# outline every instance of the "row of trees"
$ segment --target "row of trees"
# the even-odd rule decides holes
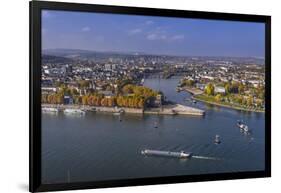
[[[73,102],[73,104],[82,105],[98,106],[109,107],[113,107],[118,106],[118,107],[139,108],[144,108],[145,104],[145,100],[143,97],[129,96],[123,96],[105,97],[101,95],[86,95],[82,96],[75,96],[72,98]],[[42,103],[55,104],[64,104],[64,96],[60,94],[56,93],[54,94],[43,94],[42,97]]]
[[[226,95],[231,94],[243,94],[245,90],[245,86],[241,83],[233,83],[227,82],[229,83],[225,83],[223,87],[224,87],[225,91],[225,93]],[[208,83],[205,89],[205,93],[208,95],[215,95],[215,88],[214,84],[210,83]]]
[[[224,86],[226,94],[235,93],[235,94],[240,93],[238,94],[243,94],[246,88],[246,86],[241,83],[233,82],[228,82],[224,84]]]
[[[155,91],[147,87],[134,85],[132,84],[129,84],[125,85],[122,89],[122,93],[125,95],[131,94],[137,97],[142,97],[146,99],[153,97],[156,97],[158,93],[158,92]]]
[[[246,106],[253,106],[255,103],[258,107],[262,107],[263,103],[263,100],[261,99],[257,99],[255,100],[253,96],[234,95],[230,95],[226,97],[225,97],[220,94],[216,94],[214,97],[214,100],[217,102],[230,102]]]
[[[64,96],[69,96],[71,99],[73,104],[84,105],[97,106],[112,107],[116,106],[120,107],[139,108],[144,108],[145,104],[149,104],[154,101],[158,93],[155,91],[147,87],[130,84],[125,85],[121,90],[120,95],[107,97],[102,94],[99,94],[95,92],[80,96],[76,89],[68,88],[65,84],[60,84],[58,92],[50,94],[42,94],[42,103],[55,104],[64,104]],[[86,86],[88,82],[81,82],[82,86],[80,87]]]
[[[57,104],[63,104],[64,95],[60,94],[61,93],[57,93],[55,94],[43,94],[41,98],[42,103]]]
[[[221,86],[225,88],[225,93],[226,95],[233,94],[245,95],[245,91],[246,91],[250,92],[248,93],[260,99],[264,99],[264,95],[265,89],[264,91],[264,86],[258,85],[258,87],[250,87],[241,83],[233,82],[228,82]],[[205,89],[205,93],[208,95],[215,95],[215,88],[214,84],[210,83],[208,83]]]
[[[139,108],[144,108],[145,103],[145,99],[144,99],[140,97],[134,97],[119,96],[116,100],[117,106],[122,107]]]
[[[190,79],[186,79],[182,81],[181,86],[189,86],[190,87],[195,85],[195,81]]]
[[[244,86],[245,85],[241,86],[243,84],[228,84],[230,83],[225,84],[225,91],[226,91],[224,95],[219,93],[215,94],[215,86],[210,83],[206,86],[205,90],[205,94],[209,96],[214,98],[212,99],[216,102],[224,102],[237,104],[250,107],[253,106],[262,107],[264,102],[264,98],[262,98],[264,91],[258,88],[254,89],[261,95],[252,95],[254,94],[245,95],[244,90]],[[237,88],[237,91],[233,91],[236,90]]]
[[[94,106],[115,107],[114,106],[122,107],[137,108],[144,108],[145,101],[142,97],[128,96],[120,96],[108,97],[93,95],[86,95],[81,97],[81,103],[77,103],[80,104]]]
[[[223,87],[225,89],[225,93],[226,95],[231,94],[238,94],[242,95],[245,94],[245,91],[249,91],[251,95],[258,97],[256,98],[264,99],[264,86],[260,85],[256,86],[258,87],[253,87],[253,85],[248,84],[244,84],[240,82],[236,82],[232,81],[233,82],[228,82],[224,83],[220,82],[221,83],[217,83],[217,86]],[[213,83],[208,83],[206,86],[205,90],[205,94],[214,96],[215,94],[215,87]],[[187,86],[191,87],[195,85],[196,82],[194,80],[190,79],[185,79],[181,81],[181,86]]]

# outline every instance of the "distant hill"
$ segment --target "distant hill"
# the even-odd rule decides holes
[[[234,64],[260,64],[264,65],[264,58],[252,57],[238,57],[216,56],[180,56],[164,55],[160,55],[148,54],[141,52],[122,52],[106,51],[108,52],[86,50],[76,49],[63,49],[59,48],[57,49],[45,49],[42,51],[44,55],[51,56],[62,57],[61,59],[65,58],[63,59],[81,60],[95,60],[104,61],[108,60],[109,56],[111,58],[119,58],[134,59],[134,58],[139,56],[150,57],[158,57],[163,59],[163,58],[167,60],[170,59],[180,58],[189,60],[194,61],[194,60],[199,61],[208,61],[206,60],[218,61],[218,63],[224,60],[232,62]]]
[[[43,54],[47,55],[60,56],[66,56],[76,54],[74,55],[79,54],[86,54],[93,53],[93,51],[84,50],[76,49],[44,49],[43,52]]]
[[[106,52],[98,51],[82,50],[78,49],[44,49],[43,52],[44,55],[49,55],[62,57],[76,59],[88,59],[99,58],[108,57],[109,55],[113,57],[116,56],[129,56],[144,55],[144,53],[138,52],[118,52],[110,51]]]
[[[62,63],[73,62],[73,60],[68,58],[59,56],[47,55],[43,54],[42,57],[42,62],[45,63]]]

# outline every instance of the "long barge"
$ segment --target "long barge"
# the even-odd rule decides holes
[[[192,153],[190,152],[186,152],[182,151],[178,152],[166,151],[154,150],[146,149],[141,151],[141,154],[151,156],[163,156],[167,157],[184,158],[188,158],[192,157]]]

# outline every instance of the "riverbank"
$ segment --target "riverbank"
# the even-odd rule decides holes
[[[148,114],[169,115],[191,115],[200,116],[204,115],[205,112],[203,110],[191,107],[178,104],[175,104],[163,105],[162,108],[149,108],[144,110],[144,109],[120,107],[102,107],[83,105],[65,105],[47,104],[43,104],[42,103],[41,108],[54,108],[60,110],[58,111],[62,111],[66,109],[79,109],[85,111],[97,112],[108,113],[118,113],[139,114]]]
[[[209,101],[199,97],[202,95],[195,95],[191,97],[192,99],[203,102],[209,104],[223,107],[237,110],[252,112],[263,113],[266,111],[254,109],[249,109],[237,106],[232,105],[230,104],[226,104],[218,103],[213,101]]]

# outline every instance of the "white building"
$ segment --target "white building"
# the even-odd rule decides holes
[[[215,93],[224,94],[226,93],[224,92],[226,92],[224,87],[219,86],[215,86],[215,91],[214,89]]]

